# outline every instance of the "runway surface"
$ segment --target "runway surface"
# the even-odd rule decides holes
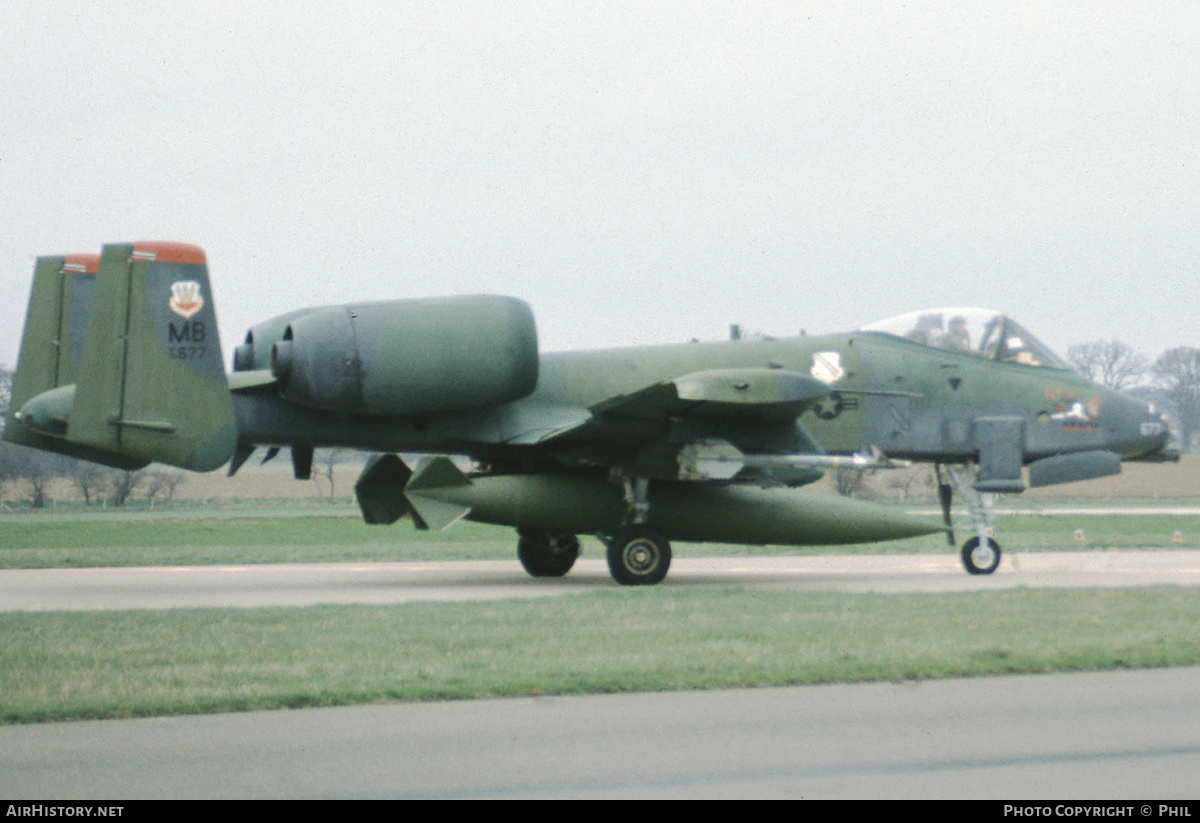
[[[10,799],[263,798],[991,798],[1009,801],[1196,798],[1200,789],[1200,667],[1143,671],[1001,677],[894,684],[835,685],[726,691],[507,699],[449,703],[405,704],[113,721],[76,722],[0,728],[0,796]]]
[[[461,601],[565,595],[616,586],[603,560],[583,557],[564,579],[530,579],[515,560],[475,561],[346,563],[26,570],[0,571],[0,611],[107,610],[220,607],[298,606],[337,603],[382,604],[429,601]],[[1006,554],[999,569],[990,576],[971,576],[964,571],[956,554],[803,556],[676,558],[664,586],[739,585],[859,592],[948,592],[1030,587],[1113,587],[1163,585],[1200,586],[1200,550],[1126,550]]]
[[[926,682],[405,704],[0,727],[0,796],[44,801],[57,799],[441,797],[452,798],[942,798],[1047,799],[1196,798],[1200,792],[1200,667],[1159,670],[983,678]],[[603,560],[584,558],[565,579],[537,580],[525,576],[515,560],[0,571],[0,608],[10,611],[295,606],[323,603],[389,603],[571,595],[614,586]],[[1029,587],[1200,586],[1200,551],[1128,551],[1009,554],[994,576],[968,576],[952,554],[677,558],[665,586],[730,585],[877,592],[958,591]]]

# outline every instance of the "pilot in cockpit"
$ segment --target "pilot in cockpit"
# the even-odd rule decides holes
[[[939,338],[943,336],[943,322],[941,313],[932,312],[921,315],[917,320],[915,327],[905,335],[906,338],[915,342],[932,346],[936,345]]]
[[[962,314],[953,316],[949,322],[949,329],[934,341],[934,345],[939,348],[950,351],[966,352],[970,351],[970,338],[966,319]]]

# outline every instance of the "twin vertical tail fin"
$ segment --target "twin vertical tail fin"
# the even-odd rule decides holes
[[[217,469],[232,457],[237,438],[235,417],[224,369],[205,257],[198,247],[176,243],[106,244],[99,258],[54,257],[38,259],[4,439],[123,468],[136,468],[152,461],[198,471]]]
[[[39,257],[35,263],[34,276],[19,357],[19,365],[12,381],[10,403],[4,431],[5,440],[36,448],[80,455],[55,446],[66,429],[66,420],[48,416],[36,428],[19,419],[18,411],[31,399],[46,392],[73,384],[92,305],[99,260],[97,254]]]

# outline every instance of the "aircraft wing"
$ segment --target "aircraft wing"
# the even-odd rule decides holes
[[[778,451],[817,450],[806,437],[801,445],[792,437],[796,420],[803,411],[829,394],[829,387],[807,376],[778,369],[745,368],[695,372],[601,400],[586,408],[559,404],[531,398],[482,412],[462,414],[450,428],[460,437],[479,442],[551,447],[577,441],[642,442],[662,437],[664,424],[689,426],[708,437],[727,437],[735,441],[744,440],[746,432],[786,432],[785,442],[779,444]]]
[[[779,369],[743,368],[700,371],[655,384],[641,390],[607,399],[592,406],[590,410],[594,416],[608,419],[721,418],[770,423],[791,422],[810,406],[829,395],[829,387],[810,377]]]

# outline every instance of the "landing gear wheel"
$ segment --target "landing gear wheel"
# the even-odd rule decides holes
[[[659,583],[666,576],[671,560],[671,550],[669,542],[656,532],[640,528],[629,528],[618,532],[608,544],[607,558],[611,574],[616,581],[623,585],[651,585]]]
[[[557,534],[553,535],[543,532],[518,530],[519,537],[517,551],[519,560],[527,572],[534,577],[561,577],[569,571],[580,554],[580,544],[576,536],[569,534]]]
[[[1001,549],[994,539],[988,537],[985,544],[981,544],[979,537],[972,537],[963,544],[961,556],[963,564],[969,573],[975,575],[991,574],[999,565],[1001,557]]]

